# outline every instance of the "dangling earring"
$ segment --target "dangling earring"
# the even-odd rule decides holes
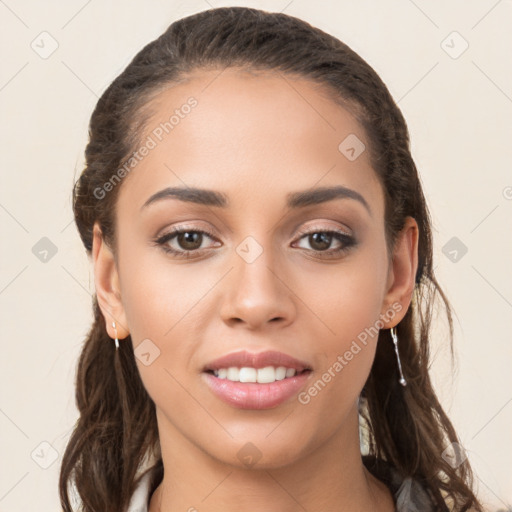
[[[116,326],[114,321],[112,324],[112,326],[115,331],[115,341],[116,349],[117,351],[119,347],[119,343],[117,331]]]
[[[400,377],[399,381],[402,386],[406,386],[408,384],[407,383],[403,375],[401,363],[398,348],[398,340],[395,327],[390,328],[390,333],[392,337],[394,345],[394,347],[397,359],[400,376]]]

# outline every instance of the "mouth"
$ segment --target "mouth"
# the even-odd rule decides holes
[[[267,409],[276,407],[288,400],[299,392],[305,385],[312,371],[311,365],[283,353],[272,351],[253,353],[242,351],[226,355],[213,361],[205,366],[202,373],[207,385],[216,397],[234,407],[245,409]]]

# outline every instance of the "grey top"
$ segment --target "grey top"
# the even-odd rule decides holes
[[[376,461],[375,457],[363,456],[363,462],[369,471],[377,478],[388,486],[394,498],[396,507],[396,512],[434,512],[436,508],[428,491],[416,480],[409,477],[404,479],[399,475],[398,471],[389,464],[382,460]],[[132,496],[127,512],[148,512],[149,504],[152,492],[151,488],[152,484],[153,473],[149,472],[144,475]],[[448,511],[448,507],[444,510]]]

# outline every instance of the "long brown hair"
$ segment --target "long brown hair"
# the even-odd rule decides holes
[[[91,256],[93,225],[98,221],[105,241],[116,253],[115,206],[121,183],[105,194],[98,194],[139,144],[144,121],[144,107],[148,100],[166,85],[176,82],[192,71],[207,68],[243,67],[255,70],[272,70],[305,78],[325,86],[332,92],[332,98],[351,111],[365,129],[370,145],[373,167],[379,178],[385,194],[385,220],[387,245],[391,250],[407,215],[416,219],[419,227],[419,258],[413,302],[397,327],[404,373],[408,384],[404,389],[399,383],[396,362],[389,330],[380,330],[375,360],[361,396],[360,414],[369,444],[369,453],[392,464],[404,477],[410,476],[420,481],[429,491],[439,510],[483,510],[472,490],[472,473],[467,460],[453,464],[442,452],[458,438],[433,389],[429,375],[429,341],[433,311],[438,300],[446,312],[452,349],[453,331],[450,304],[436,280],[433,269],[431,222],[415,164],[411,156],[408,131],[404,118],[381,79],[367,63],[344,43],[301,20],[281,13],[272,13],[250,8],[230,7],[207,10],[172,23],[161,36],[144,47],[101,96],[91,117],[85,167],[73,190],[73,206],[76,223],[87,253]],[[145,471],[155,470],[151,489],[155,488],[164,475],[154,405],[142,384],[135,361],[131,337],[126,338],[117,352],[106,331],[105,320],[95,296],[93,302],[94,322],[86,337],[77,368],[76,383],[76,403],[80,414],[63,456],[59,485],[61,502],[64,512],[72,512],[69,485],[73,484],[80,498],[83,512],[124,511],[137,484]]]

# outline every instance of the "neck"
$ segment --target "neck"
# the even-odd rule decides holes
[[[395,508],[390,491],[384,484],[371,475],[362,463],[359,445],[359,430],[357,421],[347,421],[351,428],[347,430],[346,426],[310,453],[288,464],[264,467],[241,468],[226,464],[214,459],[194,445],[185,436],[179,436],[160,416],[159,425],[164,471],[163,481],[152,495],[149,512],[175,512],[180,511],[199,512],[250,512],[263,509],[267,512],[295,512],[303,510],[314,512],[329,510],[371,511],[393,512]]]

